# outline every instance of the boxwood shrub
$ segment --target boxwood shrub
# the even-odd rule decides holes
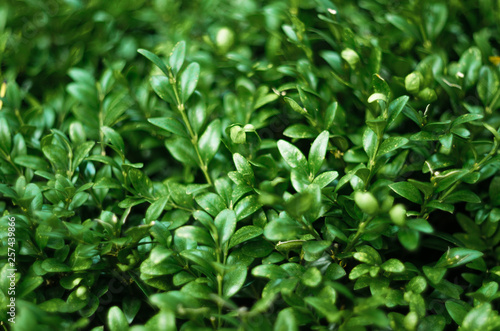
[[[197,330],[456,330],[499,330],[500,234],[500,174],[499,1],[490,0],[468,1],[326,0],[221,0],[163,1],[5,0],[0,6],[0,203],[0,305],[3,330]],[[7,305],[15,301],[14,315]]]

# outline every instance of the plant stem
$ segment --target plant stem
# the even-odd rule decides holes
[[[496,94],[494,96],[492,100],[489,105],[485,108],[486,113],[488,114],[492,114],[493,110],[492,108],[494,107],[500,97],[500,89],[498,89]]]
[[[354,237],[349,243],[343,253],[346,253],[352,250],[352,249],[358,241],[359,239],[362,235],[363,234],[366,227],[373,219],[374,217],[372,216],[367,220],[363,222],[360,223],[357,231]]]
[[[222,285],[223,279],[223,272],[218,272],[216,276],[217,280],[217,293],[220,298],[222,297],[222,289],[223,283]],[[221,323],[222,305],[223,304],[219,301],[217,302],[218,310],[217,327],[218,329],[222,326]],[[216,255],[217,261],[220,265],[221,261],[221,252],[222,254],[219,244],[217,244],[216,251]],[[224,264],[226,259],[224,255]]]
[[[19,176],[22,176],[22,172],[15,164],[12,160],[11,156],[8,154],[7,154],[2,150],[0,150],[4,159],[14,168]]]
[[[494,138],[494,145],[492,149],[480,162],[476,164],[470,169],[468,171],[467,175],[472,173],[480,169],[482,165],[486,162],[493,156],[497,153],[499,146],[499,144],[496,138]],[[459,180],[456,182],[441,196],[440,201],[443,201],[447,196],[451,194],[461,182],[463,181]]]
[[[192,128],[186,113],[184,104],[182,103],[177,89],[177,85],[173,83],[173,88],[176,100],[177,105],[177,109],[178,109],[180,113],[184,123],[186,125],[189,134],[191,138],[191,142],[194,148],[198,158],[200,168],[205,176],[206,180],[209,185],[213,186],[213,183],[208,172],[208,168],[206,164],[201,156],[198,146],[198,136]],[[172,72],[169,69],[169,80],[176,82]]]

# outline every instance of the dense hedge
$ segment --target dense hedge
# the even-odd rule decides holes
[[[490,0],[468,1],[437,1],[223,0],[163,1],[5,0],[0,6],[0,76],[5,82],[0,90],[0,237],[2,241],[0,267],[0,315],[4,329],[19,330],[278,330],[453,330],[500,330],[498,307],[500,272],[500,174],[499,1]],[[6,308],[15,297],[15,320]],[[15,282],[9,270],[15,267]]]

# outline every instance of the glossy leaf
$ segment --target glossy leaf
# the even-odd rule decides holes
[[[200,67],[198,63],[194,62],[186,67],[181,75],[180,80],[180,87],[181,103],[185,103],[193,93],[198,83],[199,76],[200,72]]]

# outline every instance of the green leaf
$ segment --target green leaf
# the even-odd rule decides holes
[[[491,203],[495,206],[500,206],[500,176],[495,176],[491,181],[489,187],[489,196],[491,200]]]
[[[326,270],[324,277],[327,280],[333,281],[341,278],[346,275],[346,271],[340,265],[335,263],[331,263]]]
[[[400,261],[396,259],[389,259],[381,265],[381,268],[386,271],[390,272],[394,272],[398,273],[403,272],[405,271],[405,267],[403,263]]]
[[[388,100],[387,96],[381,93],[374,93],[372,94],[371,94],[367,101],[369,103],[373,103],[374,101],[378,101],[380,100],[385,102],[389,101]]]
[[[320,271],[315,267],[309,267],[304,273],[301,278],[301,282],[306,286],[311,287],[316,287],[320,284],[322,279],[322,275]]]
[[[459,202],[477,203],[481,203],[481,200],[476,194],[469,190],[462,190],[454,192],[446,197],[446,198],[442,201],[446,203],[453,204]]]
[[[187,67],[181,75],[180,80],[180,86],[181,101],[184,105],[194,91],[197,85],[200,72],[200,67],[198,63],[194,62]]]
[[[189,136],[184,126],[181,122],[176,119],[172,117],[163,117],[159,118],[151,118],[147,120],[154,125],[163,129],[167,131],[182,137],[189,138]]]
[[[386,126],[387,123],[385,119],[382,119],[378,118],[380,119],[368,120],[366,122],[367,126],[376,134],[377,138],[378,139],[382,138],[385,130]]]
[[[119,307],[115,306],[114,306],[109,309],[107,319],[107,323],[110,330],[111,331],[115,331],[128,330],[129,326],[125,315]]]
[[[181,238],[189,239],[197,242],[197,243],[209,246],[213,246],[213,240],[206,230],[200,227],[192,226],[184,226],[179,228],[175,231],[175,235]]]
[[[394,192],[410,201],[415,203],[418,204],[422,204],[422,198],[420,193],[417,188],[410,183],[408,182],[398,182],[396,183],[390,184],[389,186]]]
[[[328,131],[323,131],[314,141],[310,149],[308,162],[311,174],[315,176],[320,169],[324,161],[328,145],[329,135]]]
[[[262,204],[260,203],[257,195],[253,194],[247,196],[241,200],[237,203],[234,209],[236,213],[237,217],[238,222],[239,221],[249,216],[261,208]]]
[[[167,102],[171,104],[176,104],[176,100],[173,88],[174,88],[170,83],[169,79],[164,76],[160,76],[156,75],[158,76],[152,76],[150,82],[151,85],[156,94],[162,99]]]
[[[427,285],[427,283],[426,279],[422,276],[415,276],[415,277],[411,279],[409,283],[407,284],[406,289],[407,291],[411,291],[418,294],[422,293],[426,289]]]
[[[246,241],[250,240],[259,236],[263,233],[263,229],[259,227],[251,225],[240,228],[232,236],[229,244],[229,248],[231,248]]]
[[[389,22],[407,35],[412,37],[416,39],[420,39],[420,34],[418,28],[411,22],[409,20],[398,15],[388,13],[385,16],[388,22]]]
[[[452,124],[452,127],[458,126],[458,125],[471,122],[477,120],[482,119],[484,116],[480,114],[463,114],[454,120]]]
[[[386,154],[398,149],[405,145],[409,142],[409,140],[403,137],[388,137],[390,138],[384,140],[380,146],[378,150],[377,155],[379,157]]]
[[[247,181],[249,185],[253,185],[254,181],[254,173],[250,164],[247,159],[240,154],[239,153],[235,153],[234,155],[233,153],[233,160],[235,164],[237,170]]]
[[[72,169],[70,169],[74,172],[79,165],[80,165],[90,152],[96,143],[92,141],[88,141],[78,145],[75,149],[74,152],[73,156]]]
[[[108,126],[110,127],[114,125],[118,121],[122,115],[129,107],[132,103],[127,94],[127,91],[123,91],[110,96],[110,97],[106,98],[103,104],[104,117],[103,122],[104,126]]]
[[[293,169],[298,169],[306,173],[309,173],[308,164],[306,158],[298,148],[284,140],[278,140],[278,148],[282,156],[289,166]]]
[[[361,246],[356,248],[358,252],[353,255],[354,258],[362,262],[374,265],[376,264],[377,265],[382,263],[382,260],[380,254],[373,247],[366,245]]]
[[[428,37],[431,41],[436,39],[443,29],[446,23],[448,16],[448,9],[445,3],[433,3],[429,5],[429,6],[424,17],[426,32]]]
[[[398,238],[400,242],[406,249],[410,251],[414,251],[418,246],[419,242],[419,238],[420,236],[418,231],[406,228],[403,228],[399,230],[398,234]]]
[[[471,309],[470,305],[462,301],[447,300],[445,303],[446,308],[448,312],[452,318],[458,325],[462,325],[462,323],[464,319],[467,314]]]
[[[153,197],[151,193],[152,189],[152,183],[150,179],[144,173],[137,169],[130,169],[129,172],[129,177],[132,184],[134,188],[138,193],[140,196],[145,197],[151,198]]]
[[[364,264],[359,264],[352,269],[349,275],[349,279],[354,280],[352,279],[356,279],[369,272],[371,267],[370,265]]]
[[[37,156],[31,155],[19,155],[14,158],[14,163],[21,166],[32,169],[45,171],[49,169],[49,166],[45,159]]]
[[[312,183],[317,184],[320,188],[324,188],[328,185],[338,177],[338,172],[336,171],[328,171],[321,174],[316,177],[315,178]]]
[[[417,331],[424,331],[429,330],[438,331],[442,331],[446,328],[447,322],[444,316],[440,315],[432,315],[430,316],[426,316],[419,324]]]
[[[287,104],[296,112],[303,115],[308,115],[308,113],[306,109],[302,107],[294,100],[288,97],[285,97],[284,99]]]
[[[146,322],[144,330],[156,330],[173,331],[177,331],[176,321],[175,314],[173,310],[162,310],[152,317]],[[139,329],[138,331],[143,329]]]
[[[150,206],[147,210],[145,219],[147,224],[151,223],[153,221],[157,221],[164,209],[168,201],[168,196],[164,196],[162,197],[161,197],[153,203]]]
[[[202,158],[206,164],[211,161],[217,152],[220,144],[221,138],[221,124],[219,118],[210,123],[207,127],[205,131],[200,138],[198,145],[200,154]]]
[[[207,192],[200,194],[195,197],[196,202],[209,214],[214,217],[218,215],[221,211],[227,208],[222,198],[217,194],[210,192]]]
[[[374,158],[378,144],[378,138],[376,134],[372,129],[368,128],[366,128],[363,135],[363,147],[369,158],[371,161]]]
[[[315,138],[317,134],[317,133],[314,129],[309,126],[302,124],[293,124],[285,129],[283,133],[283,135],[287,136],[287,137],[299,139],[310,138]]]
[[[452,213],[454,212],[454,205],[437,201],[438,200],[432,200],[425,205],[429,208],[430,208],[442,210],[447,212]]]
[[[454,169],[450,170],[447,170],[442,172],[436,179],[437,185],[435,185],[435,192],[441,192],[445,190],[451,186],[459,180],[468,174],[468,170],[464,169]]]
[[[353,70],[355,69],[360,60],[360,58],[358,54],[353,49],[347,48],[341,52],[341,56],[349,65]]]
[[[461,265],[466,264],[484,255],[483,253],[472,249],[462,248],[452,248],[445,252],[438,261],[435,266],[437,268],[453,268]]]
[[[70,267],[54,258],[48,258],[43,261],[42,266],[43,269],[48,272],[56,272],[56,273],[72,271]]]
[[[223,294],[224,298],[229,298],[236,294],[241,289],[244,284],[247,274],[247,270],[246,266],[239,264],[235,265],[237,266],[233,266],[233,269],[228,272],[224,275],[223,282]]]
[[[423,219],[408,219],[406,223],[409,228],[415,230],[425,233],[431,233],[435,230],[433,228],[427,220]]]
[[[272,279],[287,278],[289,277],[289,274],[283,269],[277,265],[271,264],[267,264],[269,265],[261,265],[257,266],[252,269],[252,275],[256,277],[260,277]]]
[[[57,170],[66,171],[68,168],[68,155],[66,151],[61,147],[57,145],[50,145],[42,147],[42,150],[47,159],[48,159],[55,168]]]
[[[460,69],[465,76],[464,81],[465,88],[468,89],[474,85],[478,81],[479,72],[482,62],[482,56],[481,52],[478,48],[473,46],[468,49],[462,54],[458,63]]]
[[[446,268],[441,268],[424,266],[423,269],[425,276],[434,284],[436,284],[440,282],[443,278],[446,272]]]
[[[186,46],[184,41],[181,41],[176,44],[171,53],[169,59],[169,64],[172,70],[174,76],[178,75],[177,74],[180,70],[184,62],[185,56],[185,50]]]
[[[7,121],[4,117],[0,117],[0,148],[6,155],[10,155],[12,146],[12,140],[10,132],[10,128]]]
[[[178,161],[184,164],[191,166],[197,166],[199,162],[197,157],[196,152],[190,140],[186,138],[178,137],[176,136],[174,139],[165,141],[165,146],[173,157]]]
[[[333,125],[334,121],[335,118],[337,114],[338,104],[337,102],[333,102],[327,107],[325,111],[324,122],[324,128],[327,130]]]
[[[139,53],[147,58],[152,62],[167,76],[168,76],[168,70],[164,63],[163,62],[158,56],[151,52],[147,50],[143,49],[138,49],[138,53]]]
[[[236,215],[234,211],[229,209],[225,209],[218,214],[214,221],[216,227],[219,235],[219,242],[221,246],[230,240],[235,230],[236,226]]]
[[[388,114],[387,127],[390,127],[402,111],[404,108],[409,99],[409,97],[405,95],[398,98],[392,101],[389,105],[388,110]]]
[[[241,127],[237,125],[230,128],[230,136],[233,143],[238,144],[245,144],[246,142],[246,134],[245,130]]]
[[[118,133],[113,129],[109,127],[105,126],[101,126],[101,130],[103,133],[105,138],[105,142],[108,143],[109,142],[115,151],[123,158],[124,153],[125,151],[125,146],[122,138],[119,133]],[[88,142],[91,143],[93,142]]]
[[[274,325],[273,331],[298,331],[299,327],[294,314],[293,312],[293,308],[288,307],[284,309],[278,313],[278,316],[275,324]]]
[[[498,319],[498,313],[492,310],[491,304],[487,303],[484,303],[478,306],[477,306],[470,310],[464,318],[462,324],[461,330],[467,331],[478,330],[494,330],[499,328],[500,326]]]
[[[323,252],[331,246],[331,242],[329,241],[323,240],[325,241],[309,241],[305,242],[302,246],[302,248],[305,254],[304,255],[304,259],[307,261],[314,261],[320,258]]]
[[[477,91],[480,99],[485,106],[489,106],[493,99],[496,91],[498,91],[499,86],[499,82],[498,75],[495,71],[488,66],[484,66],[480,69],[478,82],[477,87]],[[474,115],[479,115],[478,113]]]

